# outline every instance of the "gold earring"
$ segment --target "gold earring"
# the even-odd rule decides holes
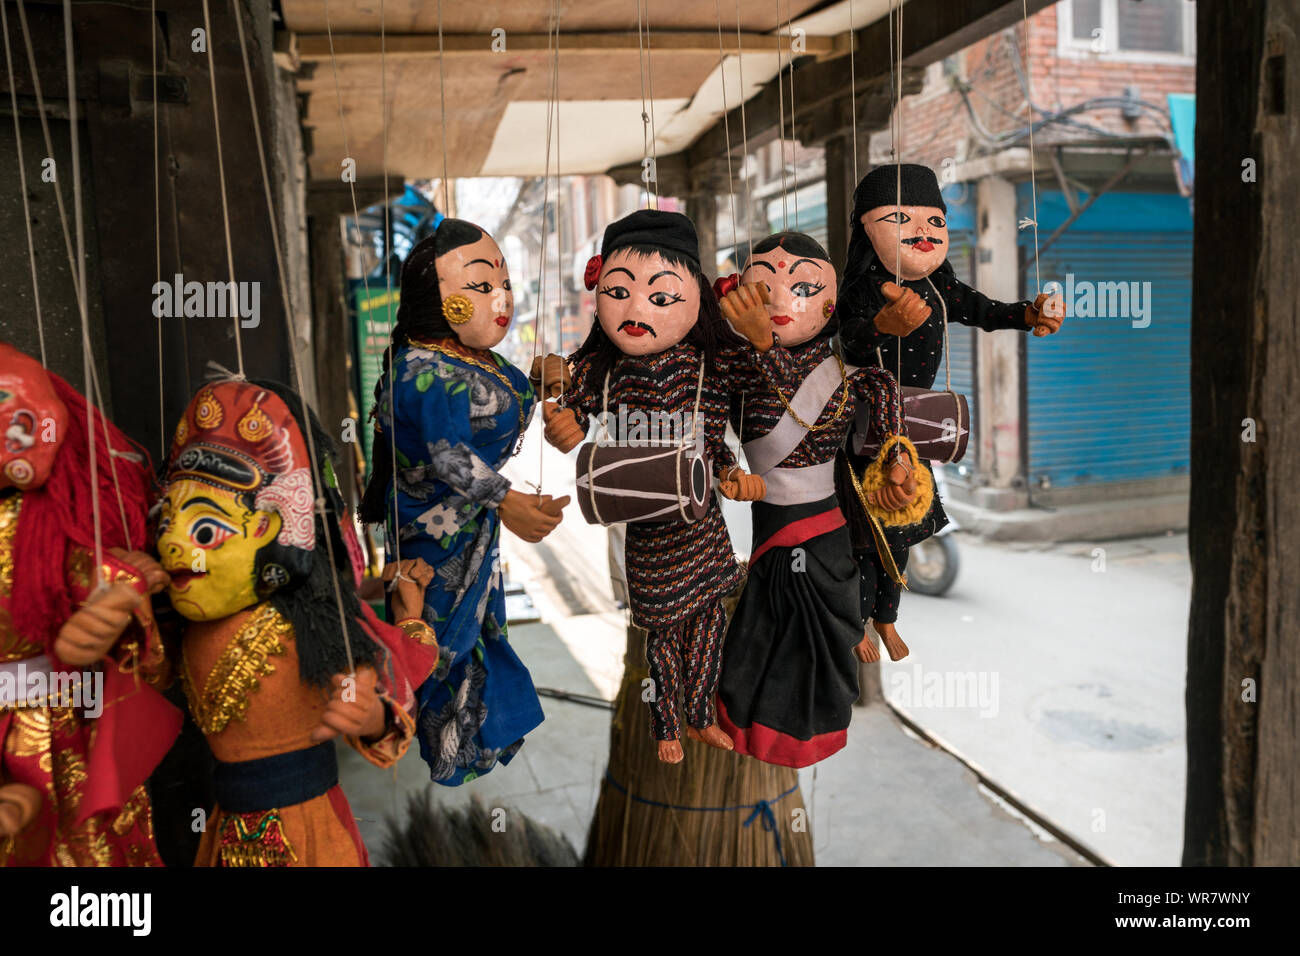
[[[473,317],[474,311],[473,303],[465,296],[458,294],[453,294],[444,299],[442,305],[442,312],[445,319],[452,325],[458,325],[466,323]]]

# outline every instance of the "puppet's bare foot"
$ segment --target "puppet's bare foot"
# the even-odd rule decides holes
[[[715,723],[701,730],[687,726],[687,736],[693,739],[725,751],[734,751],[734,741]]]
[[[880,659],[880,654],[875,641],[868,632],[864,632],[863,638],[854,648],[854,655],[863,663],[877,663]]]
[[[881,639],[892,661],[897,661],[906,657],[909,653],[909,649],[898,634],[893,622],[884,623],[872,620],[872,625]]]
[[[681,762],[684,757],[684,753],[680,740],[676,739],[658,741],[658,757],[661,762],[676,764]]]

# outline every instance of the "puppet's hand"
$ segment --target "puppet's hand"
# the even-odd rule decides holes
[[[1026,308],[1025,318],[1026,324],[1032,328],[1032,333],[1036,338],[1052,334],[1060,329],[1064,316],[1064,304],[1062,296],[1058,293],[1040,293],[1032,304]]]
[[[867,494],[868,502],[890,512],[899,510],[911,503],[917,495],[917,485],[911,462],[905,457],[898,457],[892,464],[889,471],[886,484],[879,490]]]
[[[888,302],[875,316],[874,323],[877,330],[886,335],[906,336],[925,322],[931,314],[931,310],[922,297],[914,291],[900,286],[892,282],[887,282],[882,285],[881,290]]]
[[[383,579],[386,583],[396,580],[395,586],[390,584],[392,621],[398,622],[423,617],[424,596],[434,576],[434,569],[421,558],[416,558],[390,563],[384,568]]]
[[[771,347],[773,341],[771,323],[767,308],[770,298],[766,285],[760,283],[742,285],[724,295],[720,301],[721,312],[735,330],[746,338],[757,350],[765,352]]]
[[[153,557],[142,551],[130,551],[120,548],[110,548],[109,553],[135,568],[140,575],[145,581],[150,595],[157,594],[166,589],[170,583],[170,576]]]
[[[547,442],[566,453],[579,445],[585,437],[585,432],[578,423],[573,408],[561,408],[555,402],[545,401],[542,406],[544,424],[544,436]]]
[[[723,497],[737,501],[758,501],[764,499],[766,492],[766,483],[761,476],[750,474],[737,466],[733,466],[719,482],[719,492]]]
[[[144,598],[128,583],[120,581],[74,613],[61,627],[54,644],[54,651],[59,660],[72,666],[88,666],[101,660],[111,649],[132,619],[132,612]]]
[[[526,494],[510,489],[497,509],[502,522],[512,533],[531,543],[538,543],[560,523],[562,516],[560,511],[569,500],[568,496],[558,499],[537,494]]]
[[[0,839],[14,836],[25,828],[36,816],[42,800],[41,793],[37,788],[21,783],[0,784]]]
[[[376,671],[369,667],[362,667],[353,675],[336,674],[332,677],[333,693],[321,717],[321,724],[312,731],[312,740],[319,743],[333,739],[340,735],[357,738],[377,738],[383,735],[386,724],[386,713],[383,701],[378,695]]]
[[[544,378],[546,391],[544,398],[557,398],[571,386],[571,375],[568,365],[563,356],[555,354],[549,354],[544,357],[538,356],[534,358],[528,378],[536,391],[540,392]]]

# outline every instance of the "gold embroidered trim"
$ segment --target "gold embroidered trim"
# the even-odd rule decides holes
[[[21,492],[15,492],[0,499],[0,597],[9,597],[12,592],[14,565],[13,549],[17,531],[19,510],[21,505]]]
[[[267,657],[286,654],[285,642],[293,639],[293,627],[270,603],[259,606],[239,628],[206,679],[201,695],[196,692],[188,663],[184,665],[183,685],[192,713],[199,728],[207,735],[221,732],[231,720],[244,720],[249,706],[249,696],[260,687],[260,678],[274,673],[275,666]]]
[[[17,633],[7,603],[12,594],[15,565],[14,549],[22,497],[22,493],[16,491],[0,499],[0,662],[23,660],[42,653],[43,646]]]

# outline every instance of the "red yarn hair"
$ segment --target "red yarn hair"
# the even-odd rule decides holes
[[[48,646],[77,605],[65,571],[68,550],[76,544],[93,551],[95,541],[86,399],[57,374],[47,371],[52,386],[69,413],[63,425],[64,436],[48,478],[40,488],[23,490],[14,545],[14,571],[10,609],[17,634]],[[148,455],[94,409],[95,445],[103,550],[116,547],[150,551],[152,543],[146,540],[147,514],[153,495]],[[105,441],[105,427],[112,446],[119,454],[113,457]],[[140,461],[125,457],[121,453],[139,455]]]

